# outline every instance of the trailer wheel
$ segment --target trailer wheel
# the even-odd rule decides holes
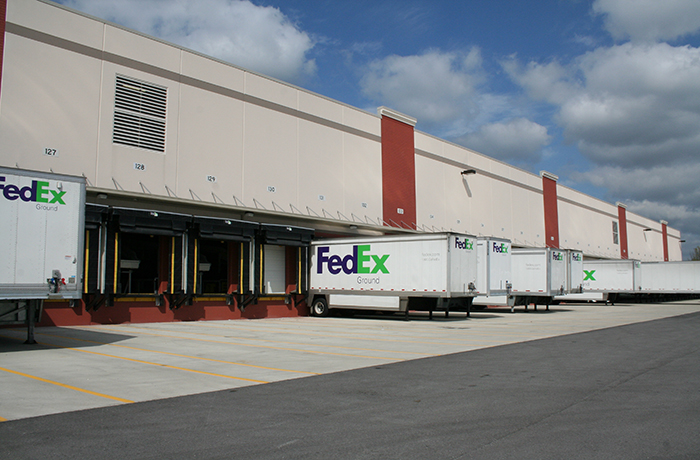
[[[313,316],[324,317],[328,316],[329,312],[328,305],[324,297],[317,297],[313,302],[311,308],[311,312]]]

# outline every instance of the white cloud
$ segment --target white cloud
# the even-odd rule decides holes
[[[316,68],[314,60],[307,57],[307,53],[314,47],[314,40],[294,24],[277,8],[257,6],[246,0],[200,0],[196,1],[176,0],[63,0],[64,5],[136,30],[223,60],[239,66],[288,81],[298,81],[315,74]]]
[[[641,201],[629,201],[626,205],[628,210],[635,213],[652,218],[658,217],[660,220],[664,220],[674,222],[689,220],[694,222],[695,228],[700,228],[700,211],[691,209],[687,206],[683,205],[668,205],[670,204],[655,201],[643,200]]]
[[[508,121],[483,125],[475,132],[458,139],[460,143],[482,153],[499,159],[518,163],[531,162],[536,162],[541,159],[543,148],[551,141],[551,137],[547,132],[547,128],[524,118],[517,118]]]
[[[562,104],[578,93],[578,86],[576,80],[576,69],[570,66],[565,66],[556,61],[545,64],[540,64],[536,62],[530,62],[524,66],[520,65],[514,55],[501,62],[503,68],[512,80],[524,88],[532,98],[549,102],[553,104]]]
[[[665,43],[653,44],[639,44],[627,43],[609,48],[600,48],[581,57],[577,65],[584,76],[587,90],[600,93],[608,92],[620,95],[636,96],[642,94],[658,95],[673,103],[691,107],[695,109],[700,108],[700,80],[700,49],[687,46],[674,47]]]
[[[477,47],[465,54],[436,51],[429,51],[421,55],[403,56],[393,55],[370,63],[360,82],[363,93],[373,100],[417,118],[419,123],[430,126],[442,123],[452,123],[462,119],[473,119],[479,111],[477,102],[478,94],[477,87],[483,80],[480,51]]]
[[[596,163],[626,165],[659,165],[671,162],[697,161],[697,153],[700,149],[700,49],[687,46],[673,47],[666,44],[627,44],[599,49],[582,56],[568,66],[552,63],[544,65],[532,62],[522,66],[512,61],[504,62],[504,67],[514,81],[523,86],[531,97],[547,101],[559,107],[557,120],[563,128],[567,140],[578,145],[581,151]]]
[[[606,187],[612,195],[623,201],[629,200],[640,201],[654,197],[655,200],[675,205],[687,205],[693,207],[700,207],[700,187],[698,187],[698,177],[700,177],[700,160],[679,166],[669,165],[663,165],[652,167],[639,167],[599,166],[587,172],[577,174],[573,179],[580,181],[585,181],[597,186]]]
[[[667,44],[639,45],[629,44],[601,49],[585,55],[578,61],[578,68],[584,77],[584,86],[579,89],[579,95],[571,98],[561,105],[560,120],[568,140],[579,142],[580,149],[596,162],[614,162],[618,164],[637,164],[641,162],[651,165],[682,161],[697,157],[697,152],[700,147],[700,49],[688,47],[672,47]]]
[[[689,34],[696,33],[700,28],[700,3],[696,0],[595,0],[593,4],[593,12],[604,16],[605,26],[614,38],[621,40],[629,37],[633,40],[653,41],[658,40],[671,40]]]

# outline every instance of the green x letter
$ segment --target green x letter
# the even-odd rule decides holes
[[[386,254],[382,256],[373,255],[371,256],[375,263],[376,264],[371,273],[374,274],[374,273],[378,273],[380,271],[383,273],[387,274],[389,273],[388,269],[384,265],[390,254]]]
[[[53,196],[52,201],[51,199],[50,203],[56,203],[65,205],[66,204],[63,199],[63,195],[65,195],[66,191],[61,191],[49,190]]]

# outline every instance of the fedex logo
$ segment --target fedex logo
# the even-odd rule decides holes
[[[554,260],[560,261],[564,260],[564,256],[563,253],[559,252],[552,252],[553,261]]]
[[[468,250],[473,250],[473,242],[468,239],[470,238],[465,238],[465,240],[461,242],[459,237],[455,237],[455,248],[459,249]]]
[[[577,262],[582,260],[582,257],[580,253],[572,253],[571,255],[572,257],[570,258],[574,261],[578,261]]]
[[[508,253],[508,246],[504,243],[495,243],[494,241],[493,246],[493,252],[496,253]]]
[[[346,274],[370,274],[383,273],[388,275],[389,271],[385,265],[390,254],[380,255],[370,254],[371,250],[371,245],[366,245],[353,245],[352,253],[342,257],[339,255],[328,255],[330,251],[330,246],[319,246],[317,249],[317,273],[322,274],[325,266],[330,274],[336,275],[342,272]]]
[[[5,184],[6,178],[0,175],[0,189],[4,198],[10,201],[14,201],[20,199],[25,202],[35,202],[44,203],[65,205],[64,196],[67,191],[53,190],[48,188],[50,182],[33,180],[31,186],[20,187],[13,184]]]

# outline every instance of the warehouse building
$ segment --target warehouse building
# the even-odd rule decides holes
[[[85,177],[87,188],[84,301],[44,303],[44,324],[76,324],[297,316],[309,313],[304,300],[310,240],[321,237],[448,231],[510,239],[515,247],[548,247],[582,250],[585,257],[652,261],[681,260],[680,233],[662,221],[655,221],[627,211],[624,203],[610,204],[559,184],[557,176],[543,171],[539,176],[414,129],[416,119],[383,106],[372,114],[305,90],[51,3],[40,0],[1,0],[0,166]]]

